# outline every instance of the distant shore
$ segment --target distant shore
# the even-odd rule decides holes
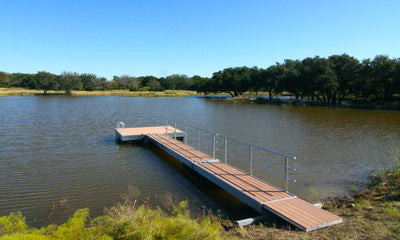
[[[237,102],[262,104],[277,105],[302,106],[311,106],[330,107],[349,108],[375,110],[400,110],[400,103],[398,102],[382,104],[372,103],[364,103],[351,101],[347,101],[347,103],[342,105],[333,105],[325,104],[309,101],[305,101],[299,100],[285,96],[271,99],[268,98],[268,93],[264,92],[260,92],[257,97],[252,93],[245,93],[241,96],[237,97],[232,97],[226,93],[212,94],[206,95],[200,94],[195,91],[187,90],[175,90],[153,91],[141,91],[119,90],[107,90],[103,91],[72,91],[72,96],[113,96],[136,97],[181,97],[196,96],[206,98],[225,98],[229,101],[233,101]],[[19,88],[0,88],[0,97],[15,96],[44,96],[43,90],[39,90]],[[66,91],[61,91],[49,90],[46,96],[66,96]]]
[[[104,91],[72,91],[72,96],[116,96],[139,97],[176,97],[195,96],[197,95],[196,91],[182,90],[176,90],[154,91],[140,91],[118,90],[108,90]],[[43,90],[36,90],[20,88],[0,88],[0,97],[3,96],[44,96]],[[47,92],[47,96],[66,96],[65,91],[58,91],[50,90]]]

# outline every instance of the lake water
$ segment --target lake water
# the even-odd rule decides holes
[[[162,151],[149,145],[117,144],[115,140],[114,129],[118,121],[124,121],[127,127],[165,125],[165,119],[172,119],[243,141],[297,157],[290,165],[298,170],[289,175],[298,182],[290,184],[289,191],[309,201],[346,194],[351,186],[362,180],[376,168],[391,166],[390,154],[400,143],[400,111],[362,110],[320,107],[273,106],[231,102],[223,99],[183,98],[78,97],[0,97],[0,216],[5,215],[13,211],[21,211],[32,226],[41,226],[46,224],[62,222],[78,208],[90,208],[93,217],[103,213],[104,208],[115,205],[129,189],[133,188],[141,193],[135,197],[141,201],[147,201],[151,204],[163,206],[168,202],[167,194],[175,201],[189,199],[191,211],[196,214],[208,209],[234,219],[257,215],[252,210],[222,190],[194,175]]]

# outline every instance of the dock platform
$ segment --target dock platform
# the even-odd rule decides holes
[[[297,227],[307,232],[330,226],[335,224],[342,223],[342,218],[335,215],[301,199],[294,195],[257,178],[193,148],[174,138],[175,136],[184,137],[186,133],[172,127],[167,127],[136,128],[126,129],[123,131],[116,130],[116,137],[123,141],[130,141],[142,137],[146,138],[172,156],[177,159],[197,173],[233,195],[263,215],[268,211],[278,216]]]
[[[179,138],[183,138],[185,133],[182,131],[171,126],[155,126],[153,127],[149,127],[127,128],[116,128],[115,131],[117,139],[121,141],[121,142],[130,141],[136,141],[140,139],[146,135],[153,134],[164,134],[171,137],[175,137]]]

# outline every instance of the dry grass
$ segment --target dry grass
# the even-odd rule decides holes
[[[110,90],[108,91],[72,91],[72,96],[115,96],[138,97],[177,97],[192,96],[197,95],[195,91],[183,90],[167,90],[159,92],[147,91],[139,91],[119,90]],[[0,88],[0,96],[29,96],[42,95],[44,91],[40,90],[36,90],[19,88]],[[56,95],[65,95],[65,91],[55,91],[51,90],[47,92],[49,96]]]

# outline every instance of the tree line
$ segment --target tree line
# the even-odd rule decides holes
[[[212,78],[206,78],[196,75],[192,77],[179,74],[175,74],[165,77],[159,78],[152,76],[133,77],[128,75],[116,76],[110,81],[105,78],[88,73],[82,74],[67,72],[57,75],[42,71],[35,74],[28,74],[16,73],[10,74],[0,71],[0,87],[21,87],[35,89],[42,89],[45,96],[48,90],[64,90],[69,96],[72,90],[84,90],[88,91],[103,90],[128,89],[132,91],[142,90],[147,91],[162,91],[166,89],[179,90],[193,90],[203,94],[216,93],[229,93],[233,96],[239,96],[246,92],[254,92],[256,96],[258,92],[263,91],[268,93],[270,99],[281,94],[290,95],[297,99],[307,100],[332,105],[341,104],[344,99],[350,98],[355,100],[367,102],[388,103],[398,101],[400,93],[400,59],[390,58],[385,55],[378,55],[373,59],[365,59],[361,61],[347,54],[335,55],[324,58],[318,56],[306,58],[302,60],[286,60],[282,63],[277,63],[266,68],[232,67],[213,73]]]
[[[46,96],[49,90],[62,90],[66,92],[66,95],[71,95],[72,90],[96,91],[115,90],[124,90],[128,89],[132,91],[162,91],[167,89],[178,90],[195,90],[196,82],[202,81],[204,79],[199,76],[194,76],[191,78],[185,75],[175,74],[162,78],[158,78],[154,76],[148,76],[134,77],[126,75],[116,76],[110,81],[103,77],[98,77],[94,74],[87,73],[81,74],[73,72],[64,72],[58,75],[43,71],[37,72],[36,74],[14,73],[10,74],[5,72],[0,71],[0,87],[5,88],[18,87],[43,90],[43,94]]]
[[[372,59],[365,59],[361,61],[346,54],[341,55],[333,55],[327,58],[322,58],[318,56],[301,60],[286,60],[282,63],[277,63],[265,69],[255,67],[251,68],[245,67],[227,68],[213,74],[212,78],[202,83],[197,91],[205,93],[227,92],[234,96],[238,96],[246,92],[251,91],[257,93],[260,91],[267,91],[270,99],[275,96],[283,94],[292,96],[297,99],[308,100],[315,102],[332,105],[341,104],[343,100],[349,98],[360,101],[366,102],[389,103],[400,100],[400,59],[392,59],[385,55],[379,55]]]

